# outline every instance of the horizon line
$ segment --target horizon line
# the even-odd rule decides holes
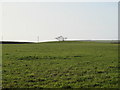
[[[0,40],[0,42],[44,42],[55,41],[59,41],[57,40],[44,40],[38,41],[34,41],[30,40],[32,41],[26,40]],[[102,40],[106,40],[110,41],[117,40],[118,41],[120,39],[69,39],[64,41],[89,41]]]

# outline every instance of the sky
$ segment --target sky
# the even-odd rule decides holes
[[[3,3],[2,4],[2,38],[3,40],[18,41],[38,41],[37,37],[39,36],[39,41],[48,41],[55,40],[55,38],[61,35],[68,38],[68,40],[111,40],[118,39],[118,3],[116,2],[5,2]]]

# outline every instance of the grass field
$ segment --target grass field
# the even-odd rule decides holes
[[[2,47],[3,51],[1,52],[3,53],[2,68],[3,72],[2,73],[3,83],[2,81],[3,87],[4,88],[117,88],[118,86],[118,44],[103,43],[91,42],[86,42],[78,41],[74,42],[70,41],[72,42],[57,42],[33,44],[3,44]]]

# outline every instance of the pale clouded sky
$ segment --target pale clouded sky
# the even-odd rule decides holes
[[[19,3],[11,2],[12,3],[5,2],[7,3],[3,3],[2,10],[3,10],[2,15],[2,26],[3,40],[18,40],[36,41],[38,36],[40,37],[40,41],[55,40],[54,38],[60,35],[62,35],[66,37],[68,37],[68,39],[85,39],[89,40],[98,39],[118,39],[118,3],[116,2],[17,2]]]

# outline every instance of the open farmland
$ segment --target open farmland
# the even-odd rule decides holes
[[[77,41],[73,41],[69,42],[65,41],[66,42],[56,42],[28,44],[3,44],[2,46],[3,52],[2,50],[3,57],[2,64],[2,68],[3,72],[2,73],[3,83],[3,88],[118,88],[118,44],[104,43]]]

